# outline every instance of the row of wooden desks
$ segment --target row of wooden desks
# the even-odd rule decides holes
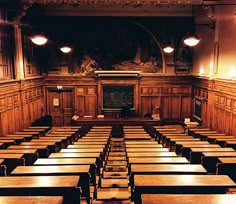
[[[4,177],[0,177],[0,196],[57,196],[63,196],[64,199],[63,204],[72,204],[70,203],[76,204],[80,203],[81,190],[78,184],[79,184],[80,180],[80,176],[8,176]]]
[[[170,175],[134,175],[133,200],[135,200],[135,204],[139,204],[142,203],[141,195],[144,194],[197,194],[225,194],[229,188],[236,187],[236,184],[226,175],[180,175],[182,174],[174,175]],[[170,204],[172,202],[169,200]],[[204,201],[199,201],[204,203]]]

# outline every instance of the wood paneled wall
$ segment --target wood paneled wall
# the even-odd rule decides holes
[[[135,112],[139,117],[143,117],[147,113],[152,113],[152,109],[156,106],[161,106],[162,118],[166,120],[182,120],[186,117],[190,117],[192,112],[191,107],[191,77],[187,76],[183,77],[178,76],[166,77],[167,76],[150,77],[124,78],[120,77],[102,78],[70,76],[49,76],[45,78],[45,90],[52,88],[56,88],[57,84],[65,88],[70,87],[74,89],[74,106],[75,114],[80,116],[89,115],[95,117],[99,114],[103,114],[107,116],[114,116],[116,111],[102,110],[102,84],[124,84],[128,85],[133,84],[135,88]]]
[[[217,79],[211,80],[200,78],[193,78],[193,97],[198,96],[203,99],[202,114],[202,118],[203,124],[208,126],[215,130],[217,130],[222,133],[230,135],[236,135],[236,125],[235,127],[236,121],[236,82],[231,80],[223,80]]]
[[[0,85],[0,127],[1,127],[0,131],[0,135],[4,136],[4,135],[18,131],[30,125],[33,121],[41,116],[41,109],[43,106],[43,81],[41,77],[32,79],[24,80],[14,80],[6,82],[1,82]]]

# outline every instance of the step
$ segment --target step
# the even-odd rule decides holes
[[[116,138],[112,137],[111,140],[113,142],[123,142],[124,140],[124,138]]]
[[[112,200],[113,199],[109,200],[94,200],[90,203],[93,204],[134,204],[134,202],[133,201],[125,200],[116,200],[118,199]]]
[[[126,156],[126,152],[109,152],[109,156]]]
[[[103,171],[103,176],[102,174],[103,178],[127,178],[127,172],[109,172]]]
[[[108,160],[106,163],[106,165],[111,166],[112,165],[117,166],[115,165],[122,166],[127,166],[127,161],[116,161]]]
[[[126,161],[127,157],[126,159],[126,156],[108,156],[107,160],[118,161]]]
[[[113,152],[125,152],[126,149],[124,148],[110,148],[110,150],[108,151]]]
[[[128,187],[129,180],[127,178],[117,179],[107,179],[101,178],[101,187]]]
[[[127,167],[125,165],[121,166],[112,166],[108,165],[110,166],[106,165],[103,170],[109,172],[114,171],[121,172],[125,172],[126,171],[127,173]]]
[[[129,200],[130,198],[130,193],[128,188],[98,188],[97,191],[97,200],[108,200],[112,199]]]

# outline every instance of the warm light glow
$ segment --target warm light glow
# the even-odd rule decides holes
[[[184,39],[184,43],[189,46],[193,46],[197,45],[200,41],[200,39],[196,36],[189,36]]]
[[[24,65],[22,60],[20,60],[19,64],[20,78],[21,79],[25,78],[24,77]]]
[[[212,61],[211,61],[209,65],[209,77],[212,78],[213,78],[214,72],[214,65]]]
[[[233,80],[235,80],[236,78],[236,68],[234,67],[233,67],[229,70],[228,75],[228,77]]]
[[[64,53],[68,53],[71,52],[72,49],[71,48],[67,46],[64,46],[59,49]]]
[[[48,40],[45,36],[41,35],[36,35],[32,37],[31,36],[31,40],[34,44],[38,45],[42,45],[46,44]]]
[[[203,67],[201,67],[199,71],[199,75],[204,75],[205,71]]]
[[[165,46],[167,47],[163,48],[163,51],[166,53],[172,53],[174,50],[174,48],[170,46]]]

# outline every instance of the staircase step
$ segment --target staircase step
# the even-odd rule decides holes
[[[107,179],[101,178],[101,187],[128,187],[128,182],[129,182],[127,178],[117,179]]]
[[[127,172],[108,172],[104,171],[103,174],[103,178],[127,178]]]
[[[110,152],[125,152],[126,149],[121,147],[111,147],[110,150]]]
[[[98,188],[97,191],[97,200],[107,200],[114,199],[125,200],[129,200],[130,196],[130,193],[128,188]]]
[[[124,138],[116,138],[112,137],[111,140],[113,142],[123,142],[124,140]]]
[[[127,168],[124,164],[124,166],[110,166],[106,165],[104,168],[105,171],[109,172],[113,171],[122,172],[127,172]]]
[[[112,165],[125,166],[127,166],[127,161],[116,161],[108,160],[106,164],[106,165],[110,165],[108,166]]]
[[[92,204],[134,204],[134,202],[133,201],[125,200],[95,200],[90,203]]]
[[[126,156],[126,152],[109,152],[109,156]]]
[[[126,161],[127,157],[126,159],[126,156],[108,156],[107,160],[118,161]]]

